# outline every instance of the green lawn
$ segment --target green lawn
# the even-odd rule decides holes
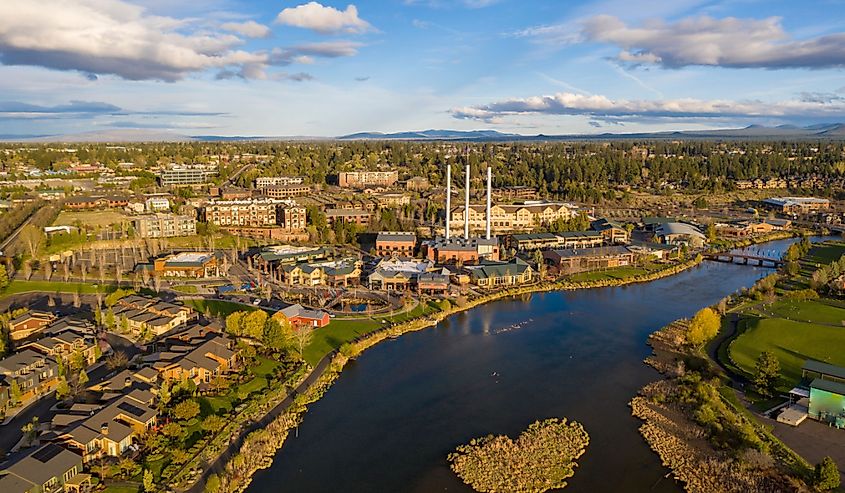
[[[261,356],[258,357],[258,365],[249,368],[254,375],[262,377],[267,377],[273,374],[278,367],[281,366],[279,362],[269,358]]]
[[[845,319],[845,308],[841,307],[836,301],[830,300],[823,300],[798,301],[783,299],[770,305],[765,306],[762,313],[789,320],[811,322],[821,324],[826,324],[841,325]]]
[[[266,378],[262,377],[256,377],[237,387],[236,394],[248,395],[248,394],[262,390],[268,386],[268,382]]]
[[[662,266],[656,264],[654,265],[640,267],[634,266],[626,266],[597,271],[582,272],[569,276],[567,279],[573,282],[594,282],[602,280],[615,279],[626,279],[645,274],[659,270]]]
[[[762,351],[767,350],[772,351],[779,359],[785,380],[781,382],[781,388],[790,388],[801,379],[801,367],[806,359],[813,359],[845,367],[845,328],[790,321],[778,318],[748,320],[748,329],[731,344],[729,351],[732,358],[738,367],[753,375],[756,361]]]
[[[140,489],[140,486],[131,486],[115,485],[105,487],[104,493],[138,493]]]
[[[316,365],[322,357],[335,349],[359,336],[367,334],[385,325],[381,321],[386,320],[390,323],[399,323],[437,311],[438,309],[426,304],[421,303],[411,311],[391,317],[383,317],[376,315],[368,319],[353,319],[335,318],[325,327],[316,329],[311,342],[305,350],[304,359],[312,366]]]
[[[65,293],[73,293],[78,292],[82,294],[110,293],[116,289],[113,285],[101,285],[95,282],[90,282],[86,283],[76,282],[40,281],[35,281],[13,280],[0,296],[4,296],[22,293],[31,292],[54,293],[58,292]]]
[[[247,305],[221,300],[192,299],[194,300],[185,300],[184,304],[193,308],[201,313],[206,313],[206,307],[212,316],[225,317],[234,312],[241,311],[252,311],[260,309],[251,305]]]
[[[827,242],[816,244],[811,248],[808,254],[803,260],[812,264],[828,264],[839,259],[843,255],[845,255],[845,243],[834,241],[827,241]]]
[[[221,414],[229,411],[233,408],[231,399],[227,394],[222,396],[207,396],[201,398],[201,407],[203,400],[208,405],[213,414]]]

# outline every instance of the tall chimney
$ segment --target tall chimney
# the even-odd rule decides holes
[[[450,236],[450,227],[451,205],[451,164],[447,164],[447,172],[446,205],[445,233],[445,239],[449,240]]]
[[[465,181],[465,203],[464,220],[465,218],[464,227],[464,236],[467,241],[470,237],[469,232],[469,224],[470,202],[470,178],[471,168],[468,159],[466,164]]]
[[[488,164],[487,171],[487,186],[486,209],[486,238],[488,241],[491,237],[491,198],[492,176],[492,168]]]

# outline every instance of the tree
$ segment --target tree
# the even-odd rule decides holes
[[[10,391],[9,389],[11,401],[14,403],[20,403],[22,398],[22,391],[17,380],[18,379],[12,379],[10,386]]]
[[[313,331],[306,327],[302,327],[293,332],[297,353],[299,354],[300,358],[304,358],[304,349],[308,346],[312,339],[313,335]]]
[[[203,421],[201,426],[204,431],[211,433],[217,433],[226,426],[226,420],[216,415],[210,415]]]
[[[716,240],[717,238],[717,233],[716,228],[714,223],[711,223],[706,226],[706,232],[705,232],[708,242],[712,242]]]
[[[39,418],[36,416],[31,419],[31,421],[24,425],[21,430],[24,434],[24,438],[27,444],[27,446],[31,446],[35,440],[38,434]]]
[[[86,371],[84,369],[79,372],[78,379],[78,383],[80,387],[84,387],[89,381],[90,380],[88,376]]]
[[[153,492],[155,487],[154,482],[154,477],[152,471],[146,468],[143,475],[143,489],[145,493]]]
[[[161,430],[164,435],[172,439],[180,436],[182,432],[182,427],[178,423],[172,422],[163,426]]]
[[[713,310],[709,307],[705,307],[697,312],[690,322],[686,335],[688,343],[695,345],[699,345],[713,338],[719,331],[721,324],[720,316]]]
[[[290,322],[283,314],[279,313],[280,316],[275,315],[267,321],[264,328],[263,343],[269,348],[276,351],[285,351],[289,346],[291,341],[292,333]]]
[[[70,394],[70,387],[65,377],[61,376],[57,385],[56,390],[56,397],[60,400],[67,398]]]
[[[19,236],[27,247],[30,254],[30,258],[35,259],[37,256],[43,237],[43,235],[40,229],[32,224],[27,224],[21,231]]]
[[[814,481],[814,485],[818,490],[825,491],[834,490],[840,486],[840,478],[838,469],[834,461],[830,456],[826,456],[820,463],[815,466]]]
[[[205,489],[205,493],[219,493],[221,485],[220,479],[217,474],[210,474],[206,481]]]
[[[755,367],[754,383],[760,392],[765,395],[771,395],[776,385],[780,375],[780,365],[779,361],[774,353],[768,350],[762,352],[758,358]]]
[[[128,357],[123,351],[115,351],[106,358],[106,365],[109,370],[113,371],[125,369],[128,365],[129,362]]]
[[[264,328],[268,318],[268,314],[263,310],[256,310],[248,313],[242,320],[242,335],[253,339],[260,340],[263,338]]]
[[[242,335],[242,324],[241,322],[244,316],[244,312],[239,311],[230,314],[226,318],[226,331],[230,334],[234,336],[238,336]]]
[[[5,289],[9,284],[9,278],[7,269],[4,264],[0,264],[0,290]]]
[[[186,421],[192,419],[198,415],[200,411],[200,406],[195,400],[186,400],[176,405],[173,410],[173,415],[178,419]]]

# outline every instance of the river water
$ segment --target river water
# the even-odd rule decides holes
[[[590,444],[566,490],[577,492],[664,492],[681,490],[638,433],[639,420],[631,416],[628,403],[641,387],[659,375],[641,362],[651,352],[645,341],[650,333],[676,319],[686,317],[772,272],[772,269],[705,261],[701,266],[672,277],[645,284],[568,292],[543,293],[495,302],[449,318],[435,328],[408,334],[370,349],[344,369],[343,374],[321,400],[311,405],[295,437],[293,433],[275,458],[272,468],[257,473],[248,493],[305,492],[471,492],[450,470],[445,457],[458,445],[485,434],[507,434],[513,437],[535,420],[561,416],[583,423],[591,438]],[[779,254],[794,240],[766,243],[764,252]]]

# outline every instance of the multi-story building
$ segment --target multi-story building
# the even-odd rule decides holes
[[[271,198],[280,199],[285,199],[293,197],[310,195],[311,191],[311,186],[302,184],[298,185],[275,185],[266,187],[262,189],[264,195]]]
[[[566,220],[571,219],[576,212],[574,205],[564,203],[542,203],[531,203],[520,205],[495,205],[491,207],[491,229],[495,234],[530,231],[540,226],[551,224],[559,219]],[[470,232],[481,232],[486,230],[486,209],[484,205],[470,205],[469,212],[469,218]],[[464,228],[464,219],[465,207],[461,206],[452,209],[450,215],[450,226],[453,231],[458,231]]]
[[[578,231],[574,232],[552,233],[534,233],[509,235],[506,239],[507,246],[517,251],[526,251],[541,250],[559,248],[586,248],[600,246],[605,242],[604,236],[599,231]]]
[[[349,223],[353,223],[362,226],[366,226],[370,224],[372,213],[363,210],[349,209],[329,209],[325,212],[328,223],[333,226],[336,222]]]
[[[397,208],[411,204],[410,203],[410,196],[403,193],[385,192],[373,194],[373,198],[380,208]]]
[[[196,219],[190,216],[162,213],[134,217],[133,223],[136,234],[141,238],[165,238],[172,237],[191,236],[196,234]]]
[[[83,458],[79,455],[66,449],[55,443],[48,443],[27,454],[17,461],[3,468],[0,478],[0,491],[12,493],[48,493],[78,491],[87,491],[92,488],[90,475],[83,473]],[[71,483],[78,488],[74,490],[70,488]]]
[[[0,376],[4,377],[7,384],[12,385],[13,380],[20,390],[20,400],[24,402],[30,399],[44,394],[54,389],[58,383],[58,366],[55,360],[29,349],[25,349],[0,360]]]
[[[198,278],[221,277],[223,256],[221,252],[184,252],[155,259],[152,264],[139,264],[138,268],[150,271],[152,275],[166,277],[177,277]]]
[[[409,232],[379,232],[376,238],[376,255],[384,257],[385,256],[397,255],[409,257],[413,256],[416,245],[416,237],[415,233]]]
[[[284,207],[280,207],[277,212],[278,225],[290,232],[297,232],[302,231],[306,228],[307,218],[306,210],[304,207],[294,206],[288,206]]]
[[[258,189],[264,189],[275,186],[281,186],[302,185],[305,180],[301,177],[279,176],[281,177],[259,177],[255,179],[255,187]]]
[[[217,165],[197,164],[189,165],[172,165],[161,172],[160,179],[162,187],[163,186],[203,185],[208,183],[210,179],[218,173],[218,169]]]
[[[518,258],[516,258],[508,262],[501,262],[485,261],[476,266],[471,266],[467,268],[471,281],[476,285],[482,288],[489,289],[500,287],[517,285],[529,283],[534,279],[535,275],[534,271],[528,263]]]
[[[387,187],[391,186],[397,183],[398,179],[398,171],[357,171],[355,172],[340,172],[338,175],[338,186],[346,188],[359,188],[376,187],[380,186]]]
[[[278,219],[278,211],[281,207],[294,205],[290,202],[267,198],[263,199],[235,200],[228,201],[220,200],[212,200],[201,209],[201,215],[204,221],[220,226],[271,226],[279,224]]]
[[[776,197],[763,200],[763,205],[773,210],[786,214],[794,215],[801,214],[807,214],[821,211],[829,209],[831,202],[827,199],[811,197]]]
[[[483,259],[496,261],[500,259],[499,239],[495,237],[488,239],[475,237],[468,239],[453,237],[449,239],[439,237],[422,242],[422,253],[427,259],[439,263],[475,263]]]
[[[148,212],[155,212],[168,211],[170,208],[170,202],[167,197],[159,196],[150,196],[145,201],[145,210]]]

